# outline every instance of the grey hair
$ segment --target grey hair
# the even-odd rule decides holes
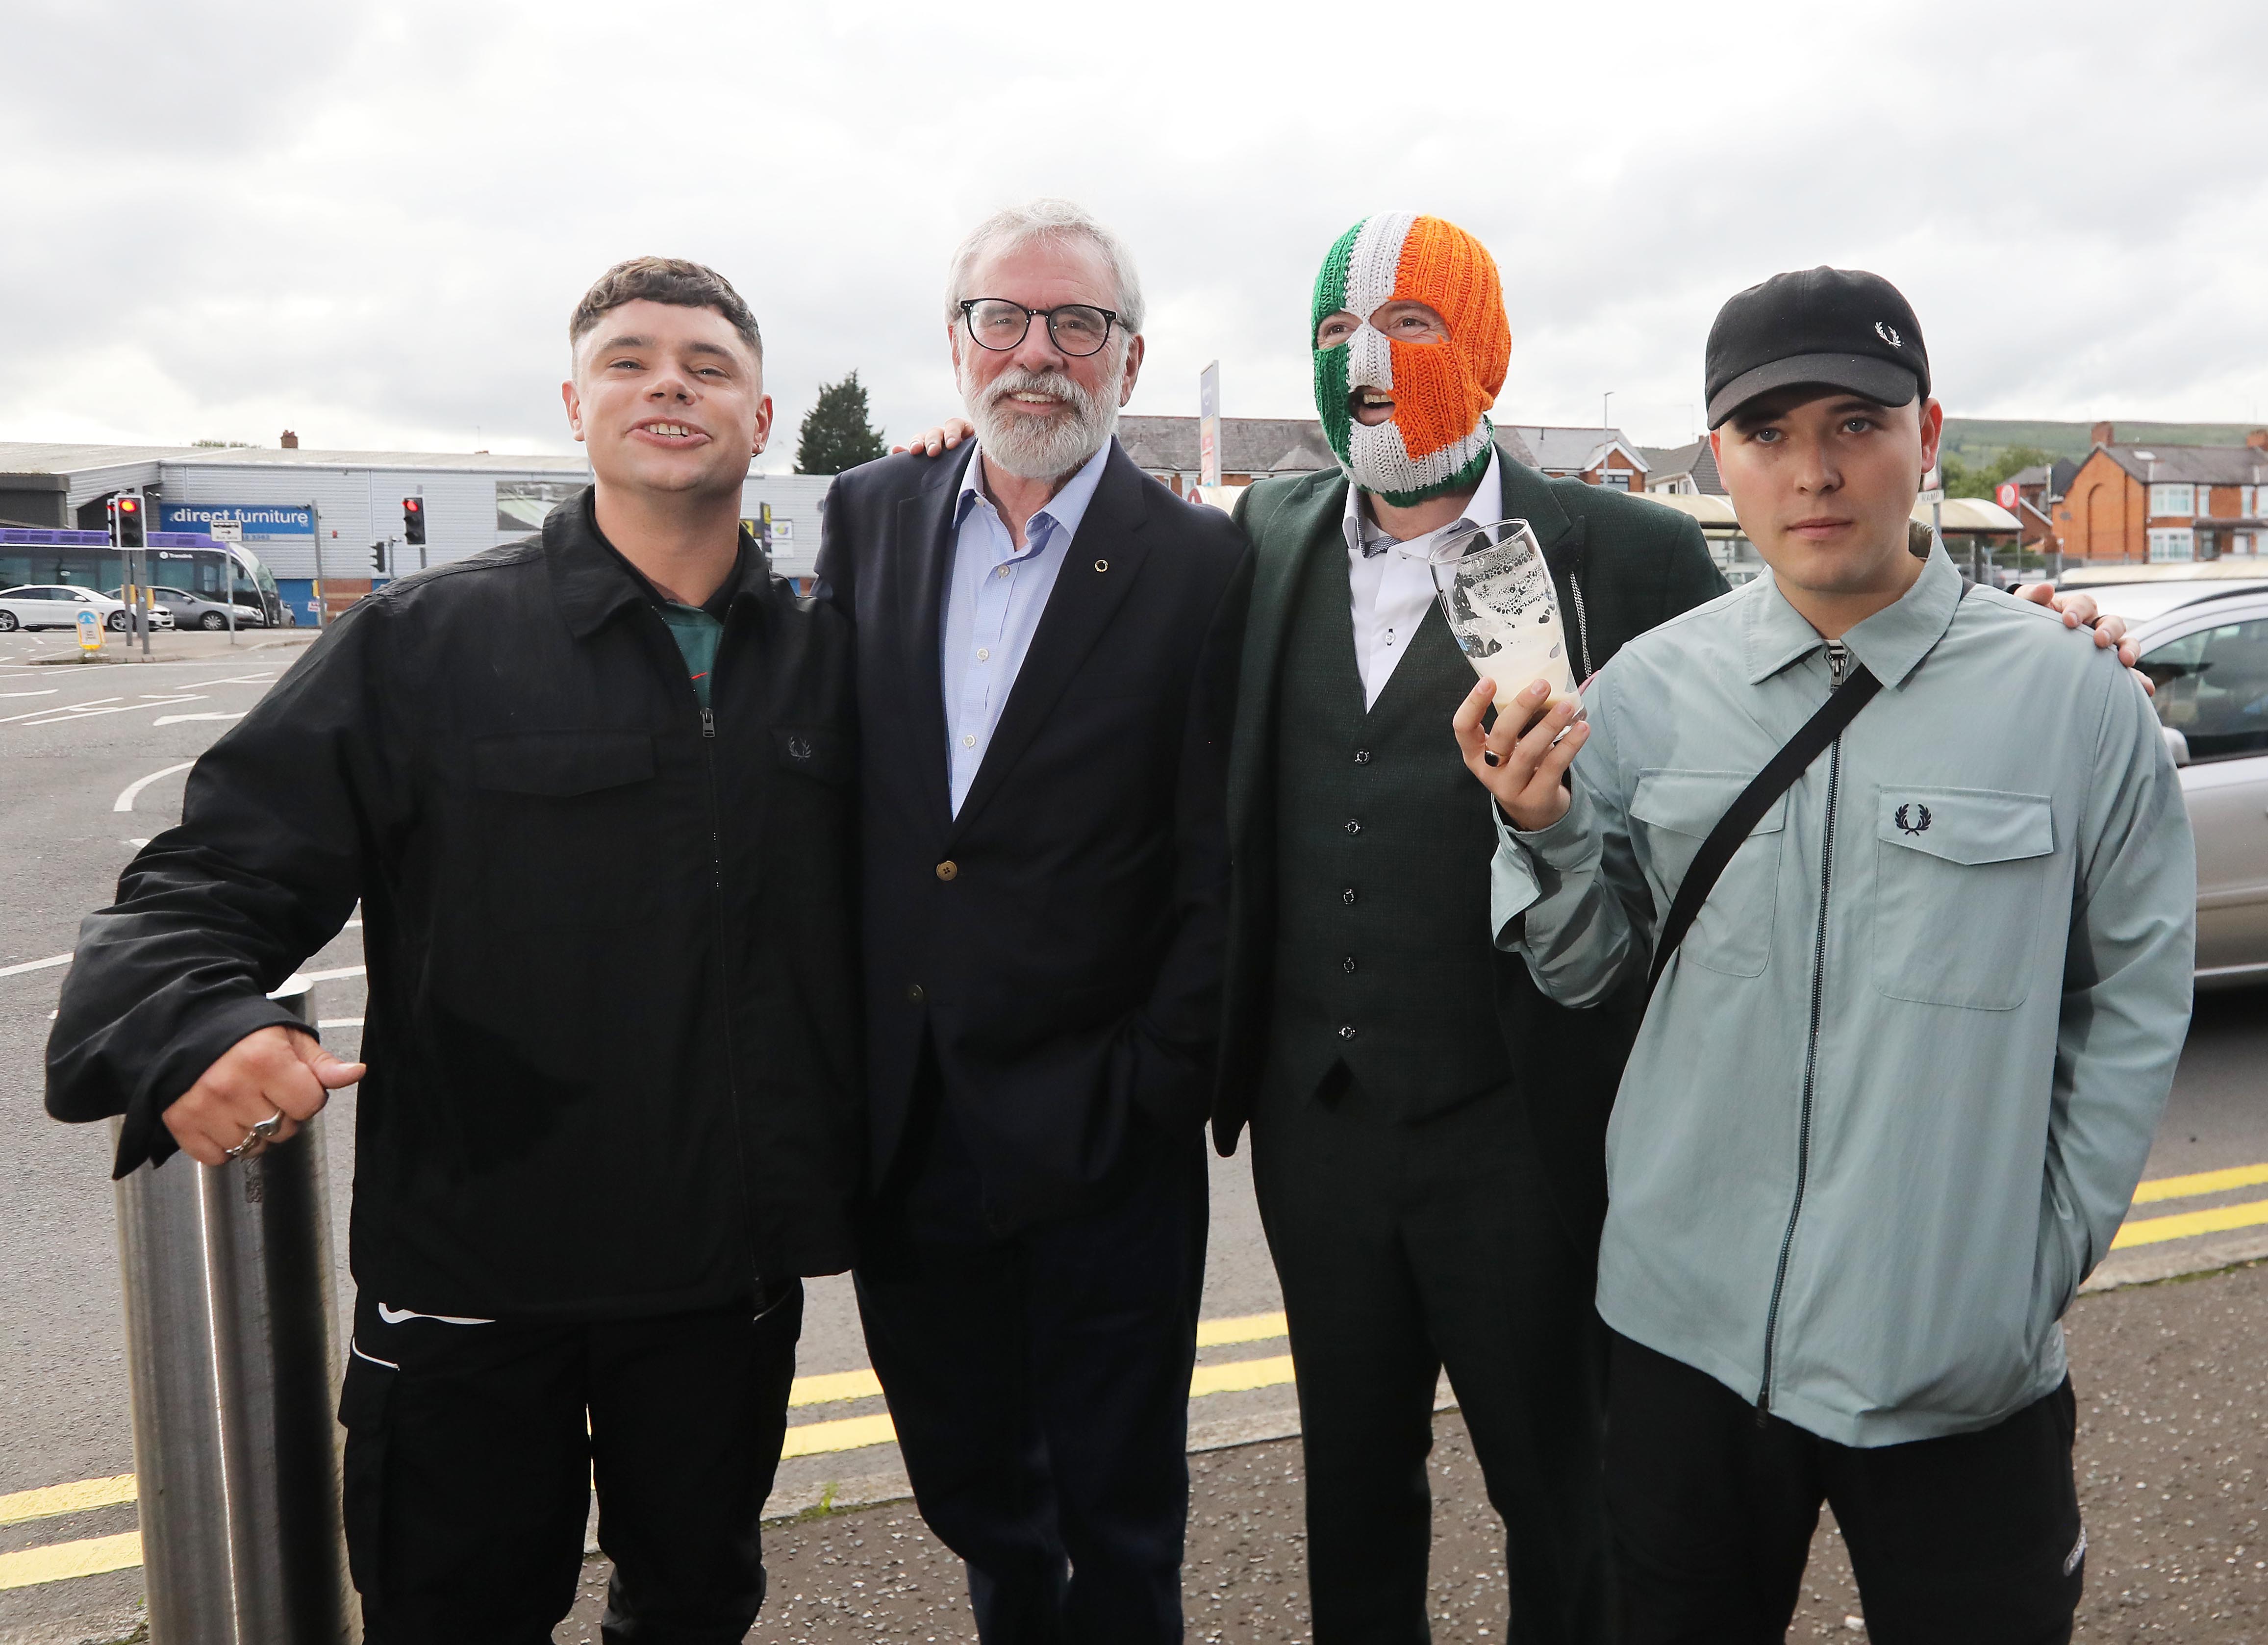
[[[992,252],[1014,249],[1035,241],[1084,241],[1095,247],[1109,269],[1117,295],[1115,306],[1123,331],[1130,337],[1141,332],[1145,311],[1139,280],[1130,252],[1118,236],[1078,204],[1058,198],[1045,197],[997,211],[972,230],[954,253],[949,269],[946,314],[949,326],[961,320],[960,302],[967,297],[986,295],[964,289],[979,261]]]

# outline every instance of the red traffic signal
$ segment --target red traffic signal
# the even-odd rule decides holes
[[[124,494],[109,499],[108,510],[111,536],[114,546],[123,549],[138,549],[146,545],[146,530],[141,498]]]
[[[410,545],[422,546],[426,542],[426,522],[422,498],[406,498],[402,502],[405,541]]]

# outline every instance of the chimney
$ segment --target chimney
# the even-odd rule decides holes
[[[299,440],[295,432],[287,429],[281,434],[280,444],[281,448],[288,450],[298,449]]]
[[[2248,447],[2257,450],[2268,451],[2268,429],[2257,429],[2248,432],[2245,442]]]
[[[2107,446],[2114,442],[2114,427],[2110,423],[2102,422],[2092,425],[2091,439],[2094,445]]]

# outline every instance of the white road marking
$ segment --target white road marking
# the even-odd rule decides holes
[[[320,1019],[316,1025],[319,1029],[361,1028],[364,1026],[364,1019],[361,1017],[345,1018]]]
[[[0,724],[32,719],[39,717],[56,713],[60,705],[44,705],[41,709],[26,712],[0,720]],[[115,702],[120,699],[114,697],[91,699],[74,706],[83,707],[103,703]]]
[[[276,992],[277,995],[291,992],[297,985],[315,983],[364,976],[366,972],[366,966],[357,965],[349,967],[292,974]]]
[[[38,712],[48,714],[48,718],[29,720],[29,724],[34,726],[50,725],[128,712],[136,712],[169,703],[204,700],[200,695],[182,695],[162,698],[157,703],[127,703],[116,706],[95,708],[82,712],[84,705],[75,705]]]
[[[152,722],[153,727],[159,727],[173,724],[195,721],[234,721],[245,717],[245,712],[205,712],[161,716]]]
[[[136,848],[145,847],[150,842],[148,838],[128,837],[124,842]]]
[[[164,778],[191,769],[195,762],[190,761],[168,766],[138,779],[126,787],[117,797],[113,808],[114,813],[131,812],[140,793],[150,785]]]
[[[11,698],[40,697],[57,694],[59,688],[49,688],[44,690],[0,693],[0,698]]]
[[[68,964],[74,956],[75,950],[54,956],[0,968],[0,977],[4,977]]]

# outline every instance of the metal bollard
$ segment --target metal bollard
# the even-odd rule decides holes
[[[348,1576],[342,1524],[340,1435],[334,1414],[341,1377],[320,1116],[288,1141],[217,1169],[180,1155],[161,1170],[145,1164],[116,1185],[150,1645],[355,1645],[362,1637],[359,1604]],[[311,1022],[311,987],[297,977],[274,998]]]

